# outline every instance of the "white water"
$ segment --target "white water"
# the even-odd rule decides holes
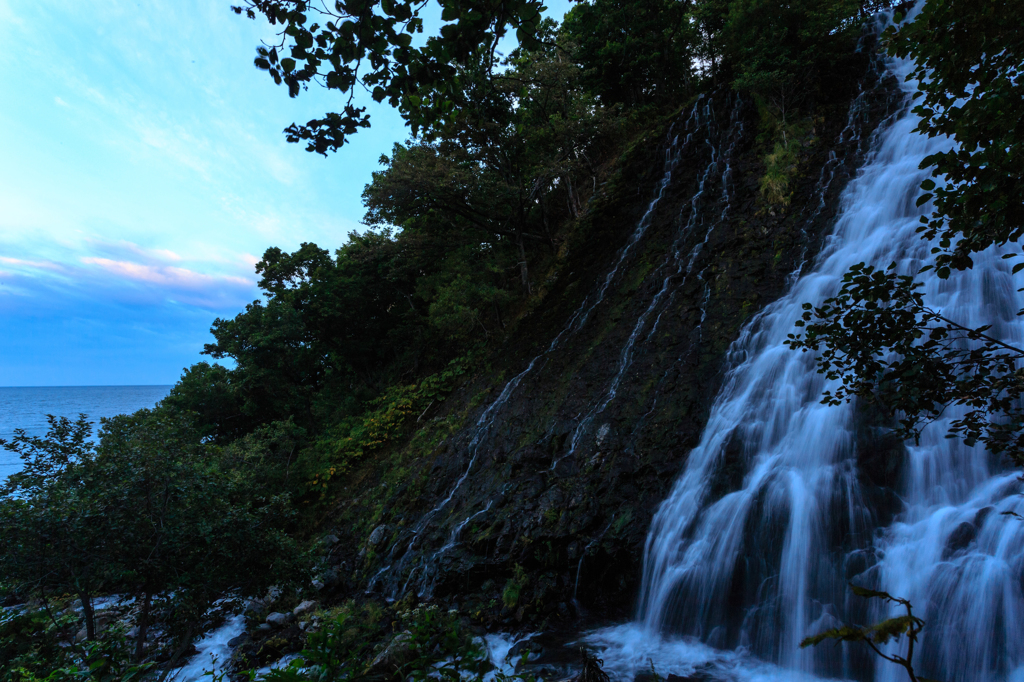
[[[196,642],[197,653],[183,666],[169,676],[170,682],[199,682],[205,679],[211,679],[206,673],[218,673],[224,671],[232,652],[227,642],[245,632],[245,619],[243,615],[235,615],[230,617],[219,627],[206,634]]]
[[[1024,523],[998,512],[1024,513],[1019,477],[994,469],[983,451],[944,437],[954,412],[925,430],[918,446],[910,446],[901,488],[902,510],[889,528],[876,528],[878,515],[858,466],[858,444],[854,405],[831,407],[819,403],[827,384],[810,353],[793,352],[783,344],[806,302],[818,303],[835,294],[848,267],[862,261],[884,267],[894,261],[903,273],[914,274],[927,262],[930,246],[915,232],[924,209],[914,207],[920,183],[928,174],[917,167],[923,158],[950,143],[913,134],[917,118],[906,112],[882,132],[863,171],[846,189],[835,229],[810,271],[797,279],[788,294],[755,317],[729,351],[730,369],[698,446],[687,454],[684,470],[652,522],[647,544],[638,623],[592,634],[612,674],[623,680],[653,662],[659,673],[687,674],[705,663],[716,679],[799,679],[804,673],[893,681],[906,678],[903,670],[849,645],[799,649],[801,639],[844,621],[869,622],[898,613],[870,606],[848,592],[848,580],[910,599],[927,624],[916,661],[918,673],[949,682],[1024,679]],[[1024,304],[1006,263],[995,249],[978,255],[973,269],[944,281],[924,275],[926,302],[945,316],[972,327],[992,324],[991,334],[1017,346],[1024,342],[1024,327],[1015,314]],[[977,538],[958,553],[945,551],[951,534],[964,523],[977,525]],[[891,65],[901,82],[911,65],[899,61]]]

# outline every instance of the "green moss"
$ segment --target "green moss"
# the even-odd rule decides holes
[[[634,513],[632,507],[627,507],[621,511],[612,524],[609,531],[612,536],[620,535],[625,528],[629,525],[633,518]]]
[[[513,576],[507,581],[502,594],[502,601],[507,608],[514,608],[519,602],[523,589],[528,585],[529,579],[525,571],[520,564],[516,564]]]

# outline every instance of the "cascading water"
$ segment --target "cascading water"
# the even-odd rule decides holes
[[[706,663],[712,677],[794,679],[808,673],[893,681],[906,673],[854,645],[800,649],[801,639],[844,621],[871,622],[897,613],[870,607],[848,592],[848,580],[910,599],[927,624],[916,662],[919,674],[950,681],[1024,680],[1024,523],[1002,512],[1024,513],[1019,474],[999,470],[983,451],[944,437],[955,412],[926,428],[918,444],[899,449],[903,473],[895,484],[901,499],[889,505],[866,471],[883,430],[851,404],[830,408],[819,401],[828,381],[816,371],[813,354],[793,352],[784,343],[805,302],[819,303],[837,292],[849,267],[862,261],[884,267],[894,261],[903,273],[914,274],[927,262],[931,246],[916,233],[923,210],[914,205],[927,171],[918,170],[922,159],[950,142],[913,133],[917,118],[906,110],[876,139],[873,153],[860,175],[847,187],[833,233],[810,270],[798,278],[784,297],[763,310],[742,332],[729,351],[729,369],[698,446],[687,455],[685,468],[652,522],[647,542],[638,623],[593,634],[612,673],[626,677],[652,660],[659,673],[689,673]],[[993,325],[990,334],[1020,347],[1024,329],[1016,313],[1024,304],[1001,253],[994,249],[976,256],[973,270],[942,280],[922,274],[928,305],[967,326]],[[890,66],[901,81],[912,65],[896,61]]]

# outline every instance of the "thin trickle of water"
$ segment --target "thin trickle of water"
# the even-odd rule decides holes
[[[563,341],[584,326],[593,311],[604,299],[609,287],[616,277],[621,267],[636,245],[646,233],[652,223],[655,210],[662,199],[686,146],[679,144],[679,136],[674,123],[669,132],[670,141],[665,152],[664,171],[655,194],[626,244],[620,251],[617,259],[594,296],[588,296],[546,350],[531,361],[525,370],[508,382],[499,396],[479,418],[468,448],[471,454],[470,464],[446,498],[432,511],[431,515],[447,505],[468,475],[475,461],[481,442],[488,433],[496,412],[504,406],[524,378],[533,371],[538,362],[560,347]]]
[[[727,149],[721,154],[712,141],[717,135],[712,104],[708,101],[696,123],[705,133],[704,145],[710,150],[710,160],[700,178],[697,191],[689,202],[689,217],[675,238],[673,246],[659,270],[666,273],[660,288],[637,320],[621,352],[615,373],[602,397],[587,413],[573,431],[568,452],[550,465],[553,470],[562,460],[573,455],[596,417],[603,412],[617,396],[622,381],[634,360],[637,341],[641,338],[652,313],[662,308],[644,341],[649,340],[653,335],[664,311],[662,304],[669,293],[669,304],[677,291],[685,285],[696,261],[718,222],[710,222],[701,241],[687,253],[682,249],[703,217],[703,205],[708,186],[716,174],[722,186],[722,201],[725,205],[718,220],[724,220],[728,212],[729,194],[730,161],[737,142],[744,130],[739,118],[742,103],[737,99],[733,108]],[[687,139],[692,141],[692,134]]]
[[[856,603],[848,592],[847,580],[909,598],[927,624],[917,659],[919,674],[954,682],[982,682],[1024,679],[1024,524],[1004,512],[1024,513],[1021,481],[1016,474],[1002,472],[983,451],[944,437],[956,411],[926,428],[918,444],[908,445],[896,521],[878,530],[876,519],[885,517],[873,495],[859,455],[873,446],[861,436],[867,429],[855,405],[825,406],[820,401],[823,390],[835,387],[816,371],[813,354],[792,352],[784,344],[806,301],[817,304],[837,292],[849,267],[861,261],[883,267],[894,261],[902,273],[914,275],[928,259],[931,246],[916,234],[920,216],[931,207],[915,207],[920,184],[929,174],[918,167],[924,157],[949,147],[949,141],[914,134],[917,118],[905,110],[880,136],[866,166],[844,192],[837,224],[811,269],[745,327],[727,355],[730,367],[698,446],[687,454],[684,470],[654,518],[647,541],[638,623],[619,632],[594,635],[609,641],[604,657],[635,655],[630,632],[644,632],[651,650],[677,640],[697,652],[696,640],[717,649],[735,649],[800,673],[889,680],[904,679],[902,669],[849,646],[800,649],[801,639],[840,622],[881,619],[897,612]],[[971,327],[993,324],[991,333],[1018,347],[1024,339],[1024,325],[1016,315],[1024,300],[997,248],[977,255],[973,269],[941,281],[929,273],[920,276],[929,305],[947,317]],[[738,660],[724,653],[705,656],[719,667]],[[896,61],[890,66],[901,81],[912,65]],[[748,670],[756,664],[740,656],[739,668]]]
[[[663,174],[652,199],[626,244],[622,247],[614,264],[595,293],[586,297],[561,331],[544,351],[533,359],[524,370],[512,378],[503,388],[500,394],[484,411],[476,422],[467,450],[470,458],[466,468],[444,498],[418,521],[412,532],[412,537],[402,557],[394,567],[394,572],[400,574],[414,553],[413,549],[419,535],[435,515],[449,504],[470,474],[477,460],[482,444],[489,434],[495,419],[526,377],[545,364],[549,355],[583,327],[596,307],[602,303],[610,286],[617,276],[622,266],[652,224],[655,211],[672,179],[673,174],[692,135],[690,132],[681,145],[677,122],[668,131]],[[690,127],[702,103],[700,99],[694,106],[685,126]],[[392,590],[391,597],[404,593],[409,584],[414,568],[398,593]],[[424,580],[430,572],[418,567]],[[390,553],[392,558],[397,550],[397,544]],[[391,570],[390,566],[381,572],[386,573]],[[373,579],[379,581],[381,573]]]
[[[431,558],[431,562],[435,562],[444,554],[458,544],[461,534],[465,527],[475,519],[489,512],[495,501],[489,500],[484,509],[468,516],[453,528],[445,545],[440,548]]]
[[[617,515],[613,514],[608,526],[599,534],[593,538],[582,550],[576,573],[572,601],[576,602],[582,565],[587,553],[596,543],[600,542],[611,528]]]

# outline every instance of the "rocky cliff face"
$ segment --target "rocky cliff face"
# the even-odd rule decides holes
[[[727,351],[744,323],[775,299],[819,248],[836,213],[840,192],[864,159],[872,132],[900,106],[895,84],[866,46],[863,72],[849,80],[849,98],[821,111],[804,139],[788,205],[768,206],[758,190],[764,167],[756,107],[729,91],[699,99],[628,149],[593,195],[582,218],[566,231],[556,266],[546,277],[538,304],[520,323],[512,340],[454,395],[421,415],[405,444],[356,473],[349,488],[360,496],[344,502],[333,512],[334,531],[342,540],[331,553],[337,596],[360,594],[449,601],[495,627],[628,617],[634,605],[648,524],[701,432],[720,382]],[[726,467],[718,484],[723,491],[735,486]],[[878,471],[879,484],[893,472]]]

